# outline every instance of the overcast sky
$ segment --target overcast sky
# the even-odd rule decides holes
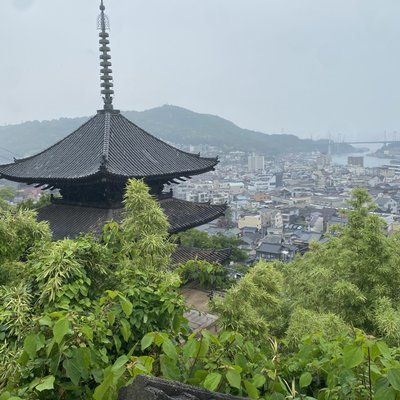
[[[199,112],[215,114],[231,120],[240,126],[269,133],[293,133],[303,137],[327,137],[329,131],[333,138],[382,138],[385,129],[389,139],[396,130],[400,139],[400,0],[104,0],[111,23],[111,42],[115,89],[115,106],[123,110],[142,110],[166,104],[178,105]],[[99,0],[2,0],[0,32],[2,52],[0,73],[0,124],[74,116],[92,115],[100,107],[98,38],[96,28]]]

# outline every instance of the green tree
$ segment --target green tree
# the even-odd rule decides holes
[[[8,186],[4,187],[0,187],[0,210],[10,209],[9,202],[9,201],[13,200],[16,194],[16,192],[14,188]]]
[[[189,247],[201,248],[206,249],[210,248],[219,249],[225,249],[229,248],[233,250],[232,251],[231,260],[239,262],[242,261],[246,261],[248,258],[248,254],[244,251],[239,248],[242,243],[240,239],[232,236],[230,237],[220,234],[209,236],[207,232],[202,231],[193,229],[183,232],[178,235],[180,243],[184,246]]]
[[[263,342],[267,342],[271,335],[282,335],[287,321],[286,312],[287,304],[285,299],[284,284],[284,276],[279,270],[282,265],[270,263],[260,262],[251,269],[236,285],[229,289],[223,298],[216,298],[212,303],[212,310],[220,316],[219,322],[224,329],[236,331],[248,338]]]
[[[211,240],[207,232],[195,229],[191,229],[184,232],[178,233],[178,237],[181,244],[186,247],[203,248],[211,248]]]
[[[189,260],[183,265],[178,266],[176,271],[180,276],[184,284],[188,282],[197,282],[201,287],[209,289],[222,289],[230,285],[231,281],[229,278],[227,270],[221,264],[212,264],[205,261],[197,260]]]
[[[119,226],[113,223],[105,227],[103,238],[97,239],[89,235],[72,240],[51,241],[47,224],[36,222],[34,211],[20,210],[4,213],[0,219],[0,234],[7,239],[0,241],[0,263],[2,267],[16,261],[23,272],[0,283],[0,337],[2,341],[0,361],[0,391],[25,399],[115,399],[119,387],[130,379],[126,366],[140,339],[149,331],[161,330],[174,336],[187,326],[183,318],[184,302],[178,291],[180,280],[178,275],[166,269],[173,246],[169,241],[167,220],[143,182],[131,180],[128,184],[125,200],[126,210],[125,221]]]
[[[370,333],[378,335],[393,332],[392,328],[385,329],[383,318],[376,319],[377,310],[382,308],[382,299],[388,299],[394,313],[400,305],[400,293],[398,289],[400,282],[400,271],[399,267],[400,255],[399,236],[386,236],[384,230],[384,221],[378,216],[369,212],[376,208],[365,189],[355,189],[349,202],[349,209],[343,212],[348,222],[343,226],[334,227],[327,243],[322,245],[314,244],[309,252],[284,267],[284,272],[289,296],[294,303],[310,310],[321,313],[333,313],[340,317],[347,323],[365,330]]]
[[[47,205],[51,204],[51,194],[46,193],[42,193],[38,200],[35,201],[31,199],[28,199],[21,202],[17,205],[18,208],[23,209],[31,209],[33,210],[41,208]]]
[[[21,279],[21,275],[25,274],[26,263],[24,262],[31,251],[38,245],[45,246],[50,240],[50,231],[47,223],[43,222],[39,223],[36,220],[36,213],[32,211],[25,211],[8,209],[6,210],[0,210],[0,285],[9,284],[15,280]]]

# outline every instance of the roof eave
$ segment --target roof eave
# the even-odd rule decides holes
[[[169,232],[170,234],[174,234],[188,230],[208,223],[211,222],[220,217],[223,216],[227,209],[227,205],[225,204],[220,206],[220,210],[214,215],[204,219],[191,222],[186,225],[182,225],[178,227],[174,228],[170,227]]]
[[[116,181],[123,181],[130,178],[140,179],[144,179],[148,181],[152,181],[161,180],[168,181],[178,177],[187,176],[198,175],[212,171],[219,162],[217,159],[213,159],[214,163],[202,169],[181,171],[165,174],[151,175],[141,176],[123,175],[112,172],[106,169],[100,169],[93,174],[70,178],[54,177],[24,177],[13,175],[9,175],[0,171],[0,179],[4,179],[16,182],[31,184],[40,184],[38,183],[48,184],[52,183],[59,184],[64,184],[68,183],[75,184],[84,183],[88,181],[94,181],[100,179],[110,179]],[[6,166],[10,166],[14,164],[3,165]]]

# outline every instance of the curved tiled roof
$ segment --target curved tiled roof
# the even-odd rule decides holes
[[[120,222],[123,218],[123,208],[100,208],[96,207],[62,204],[54,204],[44,207],[38,210],[38,220],[43,221],[48,221],[52,230],[54,239],[58,240],[66,237],[73,238],[77,237],[80,233],[87,233],[100,234],[104,224],[113,220]],[[170,224],[169,233],[175,233],[199,226],[220,217],[226,211],[226,205],[211,205],[207,203],[194,203],[172,198],[158,200],[161,207],[168,218]]]
[[[205,261],[212,264],[223,264],[228,261],[232,254],[232,248],[222,249],[209,249],[191,248],[182,246],[178,246],[172,256],[172,265],[180,264],[184,264],[190,260],[194,260]]]
[[[101,178],[106,176],[112,179],[141,178],[154,179],[158,178],[173,179],[174,177],[196,175],[212,170],[218,162],[217,158],[206,158],[179,150],[173,147],[151,135],[127,119],[117,111],[104,111],[98,113],[74,132],[59,142],[40,153],[31,157],[15,161],[14,163],[0,166],[0,178],[29,183],[48,183]]]
[[[160,205],[170,222],[170,233],[176,233],[182,231],[208,223],[223,215],[227,208],[227,204],[219,205],[213,205],[206,203],[198,203],[181,200],[174,198],[167,198],[160,201]]]

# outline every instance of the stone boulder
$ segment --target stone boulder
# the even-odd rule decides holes
[[[245,400],[244,398],[211,392],[207,390],[173,381],[169,381],[157,378],[141,375],[139,375],[131,385],[121,389],[117,400]]]

